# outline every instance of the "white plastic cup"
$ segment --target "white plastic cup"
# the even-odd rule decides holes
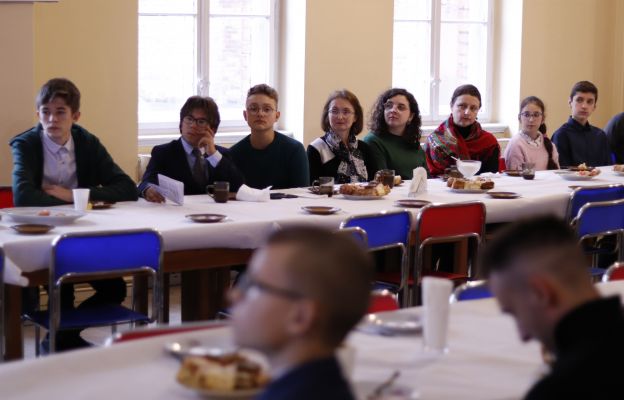
[[[84,212],[87,210],[89,199],[90,189],[78,188],[72,190],[73,195],[74,209],[77,211]]]
[[[447,344],[447,337],[449,314],[449,300],[453,287],[452,281],[446,279],[431,277],[423,277],[422,282],[423,316],[423,342],[425,351],[444,354],[448,351]]]

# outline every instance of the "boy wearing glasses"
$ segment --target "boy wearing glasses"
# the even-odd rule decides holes
[[[349,332],[361,319],[367,311],[371,287],[372,267],[368,254],[348,236],[334,234],[323,229],[307,227],[294,227],[276,232],[269,240],[267,245],[256,252],[250,262],[248,271],[230,293],[232,318],[231,323],[236,345],[254,349],[264,354],[268,359],[272,381],[257,399],[264,400],[310,399],[339,400],[350,400],[354,397],[337,361],[336,352]]]
[[[305,149],[301,143],[274,130],[274,124],[278,121],[280,114],[278,110],[278,94],[276,90],[265,84],[259,84],[249,89],[246,102],[246,108],[243,112],[244,117],[251,129],[252,133],[231,147],[232,158],[244,176],[246,184],[259,190],[271,185],[273,189],[280,189],[298,187],[304,187],[309,185],[309,169]]]
[[[150,202],[162,203],[166,200],[154,187],[158,182],[158,173],[184,183],[184,195],[206,194],[206,185],[219,181],[226,181],[230,183],[230,191],[236,192],[243,182],[243,178],[231,159],[229,154],[229,150],[215,144],[214,138],[220,123],[220,115],[217,105],[211,97],[191,96],[185,103],[181,109],[179,127],[181,137],[168,143],[156,146],[152,150],[151,157],[139,187],[139,194]]]
[[[589,124],[588,120],[595,109],[598,97],[598,90],[593,83],[586,81],[580,81],[573,86],[569,99],[569,104],[572,114],[567,122],[560,127],[553,135],[552,140],[555,144],[559,153],[559,163],[563,167],[577,166],[584,163],[588,166],[598,166],[611,165],[611,161],[607,136],[601,129]]]
[[[72,82],[63,78],[56,78],[48,81],[41,88],[36,99],[37,115],[40,123],[31,129],[14,137],[11,141],[13,160],[13,186],[14,202],[16,206],[52,206],[73,203],[72,188],[90,188],[90,201],[95,200],[113,202],[138,200],[135,183],[113,160],[98,138],[76,123],[80,117],[80,92]],[[78,308],[94,307],[103,304],[121,304],[126,296],[126,286],[122,277],[88,282],[95,291],[94,295],[82,302]],[[79,330],[65,330],[57,333],[56,350],[60,351],[89,346],[88,342],[81,338]],[[61,309],[74,309],[73,283],[62,285],[61,292]],[[47,353],[49,349],[49,341],[47,335],[41,344],[42,353]],[[39,297],[37,288],[34,296]]]

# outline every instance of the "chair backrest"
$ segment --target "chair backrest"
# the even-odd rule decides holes
[[[89,233],[70,233],[62,235],[54,240],[52,248],[52,261],[50,271],[50,277],[53,282],[57,282],[63,275],[104,274],[112,272],[135,271],[145,267],[159,272],[162,261],[162,240],[160,235],[157,231],[150,229],[142,230],[112,231]]]
[[[367,243],[370,250],[377,250],[402,245],[407,247],[409,240],[409,233],[412,225],[410,212],[403,210],[399,211],[383,211],[379,213],[351,216],[341,223],[340,229],[351,228],[362,228],[366,234]]]
[[[438,205],[428,205],[422,208],[417,217],[415,226],[416,238],[419,244],[425,243],[427,240],[432,239],[469,237],[472,236],[482,238],[484,234],[486,213],[484,204],[480,202],[467,202],[465,203],[454,203]]]
[[[227,326],[227,323],[215,321],[188,323],[176,326],[171,326],[167,325],[147,328],[143,329],[137,329],[121,332],[117,332],[106,340],[105,346],[130,341],[165,335],[177,334],[194,331],[213,329]]]
[[[588,187],[580,187],[576,189],[571,193],[566,212],[566,220],[571,221],[577,217],[581,207],[590,202],[599,202],[624,199],[624,185],[620,184]]]
[[[450,300],[452,303],[460,301],[473,300],[488,298],[492,297],[492,294],[485,280],[479,280],[477,281],[473,281],[467,282],[457,287],[451,295]]]
[[[602,276],[602,281],[605,282],[617,280],[624,280],[624,262],[616,262],[610,266]]]
[[[12,187],[10,186],[0,186],[0,208],[10,208],[14,207],[13,196]]]
[[[501,157],[500,157],[498,161],[498,172],[502,172],[506,170],[506,163],[505,158]]]
[[[5,265],[4,254],[2,248],[0,248],[0,364],[4,359],[4,338],[5,334],[4,319],[4,305],[5,307],[4,298],[4,263]]]
[[[575,226],[578,236],[581,240],[586,237],[618,233],[624,231],[624,200],[615,200],[617,201],[591,202],[582,206],[576,218]]]
[[[368,313],[375,313],[385,311],[391,311],[399,309],[398,295],[386,289],[380,290],[374,290],[371,292],[369,310],[368,308]]]

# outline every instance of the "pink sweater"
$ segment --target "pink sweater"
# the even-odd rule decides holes
[[[529,144],[528,137],[519,132],[512,137],[505,150],[504,156],[507,169],[520,169],[523,162],[534,162],[536,170],[546,170],[548,163],[548,153],[543,143],[541,136],[535,141]],[[556,148],[553,144],[553,159],[558,166],[558,153]]]

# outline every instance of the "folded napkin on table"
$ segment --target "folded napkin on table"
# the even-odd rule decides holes
[[[239,188],[239,189],[236,195],[236,200],[242,201],[263,202],[270,200],[270,192],[271,186],[260,190],[258,189],[254,189],[244,184]]]
[[[413,177],[410,183],[409,191],[408,193],[408,197],[416,197],[417,194],[427,192],[427,174],[426,170],[422,167],[418,167],[413,170]]]

